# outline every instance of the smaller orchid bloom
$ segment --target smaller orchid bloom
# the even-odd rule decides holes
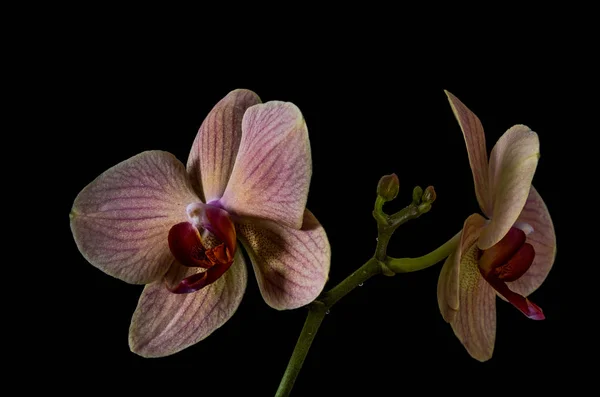
[[[496,327],[495,295],[505,299],[530,319],[538,320],[545,319],[542,309],[526,298],[542,284],[553,265],[556,249],[556,239],[551,217],[543,200],[531,183],[539,158],[539,142],[537,134],[524,125],[516,125],[507,130],[494,146],[488,163],[484,131],[480,121],[466,106],[450,93],[446,92],[455,116],[458,121],[464,136],[474,180],[476,196],[482,211],[488,219],[474,213],[466,219],[458,246],[445,262],[440,274],[437,291],[440,310],[444,319],[451,324],[455,334],[472,357],[480,361],[485,361],[492,357],[495,339]]]
[[[91,264],[110,275],[132,284],[146,284],[132,319],[129,332],[129,343],[132,351],[144,357],[160,357],[175,353],[205,338],[227,321],[238,308],[247,283],[246,264],[237,242],[245,247],[257,278],[260,291],[267,304],[279,310],[296,308],[308,304],[318,296],[327,280],[330,262],[330,247],[325,231],[311,212],[305,209],[312,169],[307,127],[299,110],[294,104],[275,101],[262,104],[256,93],[246,90],[236,90],[231,92],[214,107],[203,122],[193,143],[186,167],[170,153],[159,151],[146,151],[116,165],[103,173],[80,192],[74,202],[71,214],[71,229],[79,250]]]

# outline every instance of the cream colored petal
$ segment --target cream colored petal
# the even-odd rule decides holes
[[[238,236],[246,249],[252,262],[257,278],[261,293],[267,304],[276,309],[293,309],[310,303],[321,293],[327,280],[330,264],[330,246],[324,229],[310,211],[305,210],[304,221],[300,230],[287,227],[268,221],[264,221],[260,224],[244,224],[238,225]]]
[[[556,237],[554,227],[548,210],[544,202],[538,192],[532,186],[526,203],[517,221],[530,225],[533,230],[527,237],[526,242],[532,245],[535,251],[535,257],[531,266],[525,274],[515,281],[506,283],[511,290],[521,295],[526,297],[536,290],[545,280],[553,265],[556,253]]]
[[[455,252],[450,255],[446,260],[441,270],[438,281],[437,290],[438,305],[443,318],[447,322],[451,323],[455,319],[459,305],[458,289],[459,275],[459,267],[460,265],[458,261],[459,255]]]
[[[114,166],[99,176],[79,193],[74,202],[71,214],[71,228],[76,244],[83,255],[91,264],[110,275],[130,283],[145,284],[161,278],[167,271],[173,259],[168,244],[168,234],[171,227],[176,224],[187,220],[186,205],[199,201],[187,179],[183,164],[170,153],[161,151],[148,151],[137,155]]]
[[[169,292],[162,281],[147,285],[142,293],[132,319],[129,334],[129,345],[133,352],[144,357],[162,357],[176,353],[202,340],[224,324],[236,311],[241,301],[247,282],[247,271],[241,251],[237,250],[234,262],[229,270],[215,282],[198,291],[185,294],[176,294]],[[189,276],[198,270],[175,265],[169,272],[168,278],[172,284],[185,276]]]
[[[539,147],[539,140],[537,134],[524,125],[517,125],[510,128],[498,141],[492,151],[490,158],[489,171],[493,201],[493,211],[490,224],[483,230],[478,243],[480,249],[487,249],[494,245],[503,238],[516,221],[524,206],[527,199],[540,154]]]
[[[249,107],[261,102],[259,97],[254,92],[244,89],[233,90],[217,103],[207,116],[200,127],[192,146],[187,163],[187,170],[189,177],[195,188],[207,202],[219,199],[223,194],[232,171],[239,147],[242,133],[242,120],[245,112]]]
[[[461,259],[460,268],[459,297],[460,297],[459,310],[451,324],[455,334],[471,356],[479,361],[486,361],[492,357],[494,348],[496,329],[496,308],[495,304],[496,294],[490,285],[484,280],[479,271],[477,263],[477,247],[474,243],[470,248],[465,251]]]
[[[457,98],[449,92],[445,91],[455,116],[463,133],[467,149],[468,156],[474,180],[475,190],[478,202],[484,214],[489,217],[492,210],[492,206],[491,197],[489,192],[488,171],[488,161],[486,143],[484,131],[481,123],[477,116],[469,109]]]
[[[274,101],[253,106],[246,111],[242,124],[242,137],[237,158],[228,185],[220,201],[225,209],[240,216],[255,217],[270,220],[291,228],[301,229],[312,172],[312,165],[307,127],[299,109],[292,103]]]
[[[446,259],[439,276],[437,292],[438,298],[438,304],[443,318],[448,322],[452,322],[457,312],[460,308],[459,283],[460,285],[460,263],[463,254],[475,244],[486,221],[480,214],[473,214],[465,220],[461,236],[460,242],[455,252]]]

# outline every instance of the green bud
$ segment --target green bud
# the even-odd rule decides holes
[[[423,202],[432,203],[436,200],[436,193],[433,186],[428,186],[423,194],[422,199]]]
[[[396,174],[392,174],[390,175],[386,175],[381,178],[378,184],[377,191],[378,196],[382,197],[386,201],[390,201],[394,199],[397,195],[399,191],[399,180]]]
[[[413,204],[417,205],[421,203],[421,199],[423,194],[423,190],[420,186],[416,186],[413,190],[412,198],[413,202]]]

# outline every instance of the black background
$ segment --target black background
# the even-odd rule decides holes
[[[430,392],[442,387],[460,387],[463,394],[479,394],[481,384],[488,391],[512,391],[515,387],[547,391],[565,383],[563,354],[570,348],[566,339],[565,262],[561,242],[567,233],[562,226],[561,195],[565,184],[561,162],[565,161],[564,135],[555,122],[563,107],[554,94],[570,82],[556,70],[546,71],[556,78],[549,85],[543,61],[533,65],[528,58],[463,56],[458,63],[427,47],[415,54],[402,45],[348,42],[332,39],[318,52],[301,43],[257,43],[240,33],[234,46],[215,51],[210,40],[181,45],[176,40],[162,41],[160,35],[143,41],[135,31],[108,35],[109,28],[101,34],[86,31],[82,37],[65,33],[55,53],[56,65],[41,78],[52,82],[44,97],[57,106],[47,120],[60,133],[52,134],[52,142],[59,148],[60,188],[50,187],[61,222],[52,237],[59,240],[61,262],[52,302],[42,315],[52,329],[42,338],[44,388],[87,391],[102,387],[133,392],[165,390],[171,393],[197,395],[274,395],[307,313],[305,309],[281,312],[269,308],[261,298],[255,279],[251,276],[243,302],[231,320],[205,340],[171,357],[144,360],[129,351],[127,341],[128,326],[143,286],[130,285],[105,275],[85,261],[72,239],[67,216],[78,192],[104,170],[146,149],[168,150],[185,163],[197,129],[214,104],[234,88],[249,88],[265,100],[293,101],[304,113],[311,141],[313,173],[307,206],[325,227],[332,247],[331,276],[326,288],[334,286],[374,254],[376,230],[371,214],[379,177],[394,172],[400,177],[400,194],[384,208],[393,213],[409,203],[414,185],[434,185],[438,197],[431,212],[402,226],[391,239],[388,255],[410,258],[428,253],[456,234],[469,214],[479,212],[463,137],[443,91],[448,89],[476,113],[484,125],[489,150],[506,129],[515,124],[526,124],[540,135],[541,155],[534,182],[551,212],[558,240],[558,255],[547,280],[530,298],[544,310],[546,321],[530,321],[506,302],[497,300],[497,336],[493,358],[484,364],[471,359],[439,313],[435,288],[442,263],[420,272],[392,277],[377,276],[341,300],[325,318],[294,389],[293,396],[350,395],[387,396]],[[423,54],[429,54],[432,61],[422,61]]]

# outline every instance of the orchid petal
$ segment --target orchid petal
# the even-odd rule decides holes
[[[325,231],[311,212],[306,209],[302,228],[298,230],[279,225],[273,222],[265,221],[238,225],[238,236],[246,249],[252,262],[258,281],[261,293],[267,304],[276,309],[293,309],[310,303],[321,293],[328,277],[330,262],[330,246]]]
[[[458,290],[459,264],[458,260],[459,256],[455,251],[446,259],[439,276],[437,289],[438,305],[443,318],[446,322],[451,323],[455,319],[459,304]]]
[[[71,214],[71,228],[76,244],[83,255],[91,264],[110,275],[130,283],[142,284],[151,282],[163,276],[173,260],[168,244],[168,231],[173,225],[187,220],[186,205],[191,202],[199,201],[187,179],[183,164],[171,154],[163,151],[146,151],[114,166],[99,176],[79,193],[74,202]]]
[[[437,293],[438,295],[438,304],[442,315],[445,321],[450,322],[454,319],[456,311],[460,310],[460,299],[459,294],[460,276],[460,265],[461,259],[466,250],[470,248],[477,240],[481,230],[485,224],[486,220],[479,214],[473,214],[465,220],[459,244],[454,253],[450,255],[444,264],[439,276]]]
[[[274,221],[291,228],[301,229],[312,170],[310,147],[306,125],[300,111],[294,104],[274,101],[251,107],[245,113],[242,124],[242,139],[231,177],[221,201],[225,209],[238,215],[250,217],[256,217]]]
[[[171,355],[201,341],[226,322],[234,313],[240,304],[247,282],[247,271],[241,251],[237,250],[233,264],[229,270],[215,282],[200,290],[189,294],[174,294],[168,291],[164,282],[159,281],[146,286],[140,298],[131,322],[129,334],[129,345],[133,352],[144,357],[159,357]],[[185,276],[193,274],[196,270],[175,263],[168,275],[169,283],[175,282]]]
[[[459,310],[454,320],[451,324],[455,334],[472,357],[480,361],[486,361],[492,357],[495,342],[496,324],[496,311],[495,302],[496,294],[490,285],[484,280],[479,271],[476,256],[477,247],[474,243],[462,256],[460,265],[459,302]]]
[[[238,150],[242,133],[241,129],[243,115],[249,107],[261,102],[259,97],[254,92],[244,89],[238,89],[231,92],[215,105],[203,122],[196,136],[188,159],[187,168],[190,180],[199,194],[209,202],[220,198],[225,190]]]
[[[497,277],[489,277],[489,275],[483,275],[486,280],[495,290],[497,294],[509,302],[526,316],[531,319],[536,320],[544,320],[545,317],[541,308],[526,298],[510,290],[506,283]]]
[[[475,190],[478,202],[484,214],[489,217],[492,210],[492,203],[489,190],[488,173],[488,161],[486,144],[484,130],[478,117],[457,98],[449,92],[445,91],[455,116],[463,133],[467,149],[470,164],[474,180]]]
[[[533,231],[527,235],[526,242],[532,245],[535,251],[535,257],[531,266],[524,275],[515,281],[507,283],[510,289],[516,293],[526,297],[536,290],[546,278],[554,262],[556,251],[556,239],[554,227],[548,210],[544,202],[538,193],[532,185],[527,201],[517,221],[522,222],[532,227]]]
[[[539,158],[539,140],[537,134],[524,125],[515,125],[505,132],[495,145],[490,156],[489,171],[493,201],[493,211],[490,224],[482,232],[479,242],[479,248],[485,250],[494,245],[503,238],[516,221],[524,206],[530,191],[532,181]]]

